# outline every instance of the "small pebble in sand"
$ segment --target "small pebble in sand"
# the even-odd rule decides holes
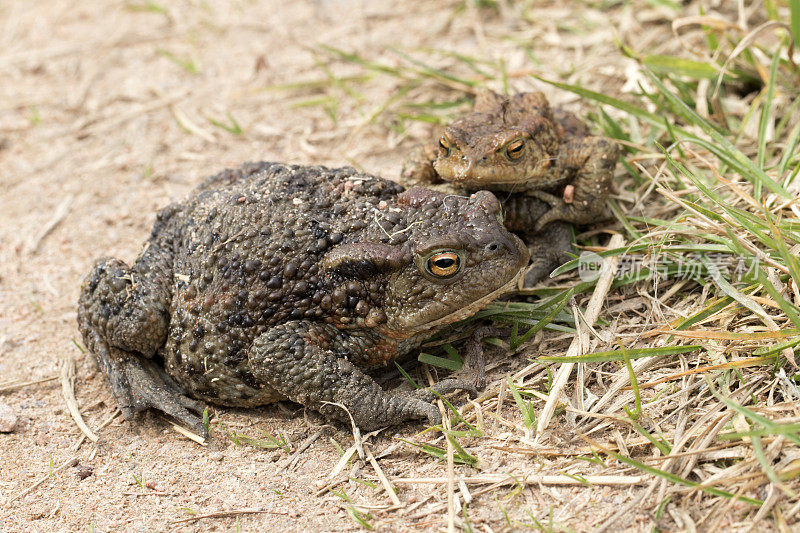
[[[78,464],[76,474],[79,480],[83,480],[93,475],[93,468],[90,466],[82,465]]]
[[[16,415],[13,411],[10,406],[0,401],[0,433],[11,433],[16,427],[18,419]]]

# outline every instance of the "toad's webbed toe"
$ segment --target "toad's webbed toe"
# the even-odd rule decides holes
[[[478,391],[474,383],[470,380],[455,378],[449,378],[437,382],[430,386],[418,389],[412,392],[411,396],[426,402],[432,402],[436,400],[438,396],[457,391],[466,391],[470,398],[474,398],[478,396]]]

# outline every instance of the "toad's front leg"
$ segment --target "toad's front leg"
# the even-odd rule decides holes
[[[369,357],[368,352],[377,345],[361,338],[351,338],[330,325],[301,320],[289,322],[270,329],[255,340],[249,351],[248,358],[251,370],[258,381],[296,402],[319,411],[327,417],[349,422],[349,416],[340,406],[345,408],[359,428],[369,430],[401,423],[406,420],[424,418],[434,425],[440,423],[441,415],[434,405],[411,395],[384,391],[375,381],[347,359],[345,352],[354,358]]]
[[[434,168],[433,163],[436,158],[436,147],[426,144],[420,144],[413,148],[409,156],[403,164],[401,175],[404,185],[413,184],[431,184],[442,182]]]
[[[587,224],[593,222],[602,212],[611,189],[615,168],[620,152],[618,145],[609,139],[601,137],[584,137],[567,142],[561,150],[555,171],[566,177],[567,184],[561,197],[539,190],[528,191],[528,194],[551,205],[551,210],[537,221],[535,229],[538,231],[548,223],[557,220],[579,224]]]

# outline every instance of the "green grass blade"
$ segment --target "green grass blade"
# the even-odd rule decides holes
[[[586,98],[617,108],[650,124],[660,129],[665,129],[664,118],[649,112],[637,106],[598,92],[592,91],[576,85],[572,85],[544,78],[537,76],[533,76],[537,79],[566,91],[572,92]]]
[[[453,446],[455,450],[454,459],[457,457],[465,464],[468,464],[473,466],[478,463],[478,458],[466,451],[463,447],[454,436],[450,434],[450,432],[445,431],[444,433],[446,438]]]
[[[762,467],[768,478],[774,483],[781,484],[781,481],[766,456],[759,436],[751,437],[751,444],[756,458]]]
[[[760,266],[756,266],[754,273],[758,280],[767,292],[783,311],[795,326],[796,329],[800,329],[800,318],[797,307],[796,307],[785,299],[773,285]]]
[[[417,72],[431,78],[439,80],[444,80],[460,84],[470,88],[476,87],[479,83],[476,81],[464,79],[437,68],[428,65],[412,57],[396,48],[389,48],[392,52],[414,65],[418,67]]]
[[[747,431],[724,433],[719,434],[719,438],[723,440],[742,440],[743,438],[762,437],[776,434],[775,428],[759,428]],[[790,423],[786,424],[775,424],[780,427],[780,434],[788,433],[789,434],[796,434],[800,433],[800,423]]]
[[[768,83],[766,89],[766,94],[762,104],[759,122],[757,165],[763,169],[765,165],[766,155],[767,133],[768,127],[772,121],[771,109],[774,97],[777,73],[780,62],[780,50],[773,56]],[[756,191],[756,197],[760,197],[760,191]]]
[[[541,356],[536,358],[537,361],[546,362],[560,362],[585,363],[594,362],[625,361],[625,351],[628,358],[632,360],[647,357],[660,357],[688,353],[700,350],[705,350],[705,346],[694,344],[693,345],[673,346],[620,350],[597,352],[580,356]]]
[[[668,101],[674,110],[678,114],[688,122],[699,127],[712,139],[714,143],[705,143],[706,147],[717,154],[721,153],[727,155],[725,159],[735,161],[743,177],[754,184],[760,181],[776,194],[788,199],[793,198],[783,187],[773,180],[759,167],[755,165],[752,161],[721,134],[718,129],[698,114],[666,87],[660,79],[648,70],[644,69],[646,75]]]
[[[794,425],[784,424],[778,424],[769,419],[750,410],[727,398],[717,391],[709,377],[705,376],[710,391],[718,400],[724,403],[730,408],[754,422],[759,424],[772,434],[780,434],[795,444],[800,445],[800,435],[795,431],[791,431]]]
[[[531,428],[536,422],[535,411],[531,402],[524,400],[512,379],[510,375],[507,379],[507,384],[514,400],[517,406],[522,414],[525,425],[527,428]]]
[[[772,220],[769,213],[765,213],[767,218],[767,222],[770,230],[774,237],[774,241],[776,245],[774,249],[781,258],[788,269],[791,277],[794,281],[796,285],[800,287],[800,267],[798,263],[797,257],[790,252],[783,234],[781,230]]]
[[[423,352],[421,352],[418,358],[419,362],[424,363],[450,371],[456,371],[460,370],[462,365],[459,361],[455,361],[451,359],[436,356]]]
[[[674,474],[658,469],[624,456],[616,452],[609,450],[604,450],[607,454],[619,461],[634,467],[642,471],[662,478],[674,483],[697,489],[712,495],[719,496],[729,499],[735,499],[749,504],[755,506],[759,506],[763,505],[763,501],[736,495],[729,492],[711,487],[707,487],[703,486],[699,483],[682,478]]]
[[[770,320],[766,312],[753,300],[740,292],[729,282],[724,278],[717,268],[709,259],[701,255],[700,259],[711,273],[711,278],[720,289],[727,295],[735,300],[743,306],[762,319],[766,321]]]
[[[662,148],[662,152],[672,170],[689,178],[701,191],[704,195],[710,199],[720,208],[734,219],[762,242],[766,246],[771,249],[775,249],[777,246],[773,238],[769,237],[763,220],[749,212],[731,207],[728,201],[720,195],[715,192],[685,167],[671,156],[667,150]],[[720,221],[724,220],[718,217]]]
[[[574,294],[574,288],[571,288],[558,297],[559,303],[536,324],[532,327],[519,338],[516,340],[516,347],[518,347],[526,342],[534,335],[550,323],[564,308]]]
[[[221,121],[212,118],[208,118],[209,123],[230,133],[234,135],[241,135],[243,132],[243,130],[238,122],[232,115],[230,111],[226,111],[226,115],[229,121],[227,124]]]
[[[718,68],[711,64],[703,62],[667,55],[648,55],[642,58],[642,63],[648,68],[654,72],[664,74],[673,74],[681,76],[685,76],[695,79],[705,79],[714,80],[718,75]]]
[[[494,75],[480,66],[495,66],[491,61],[460,53],[447,50],[442,50],[434,48],[422,48],[418,49],[424,52],[436,54],[441,56],[448,57],[455,59],[477,74],[487,79],[494,79]]]
[[[711,316],[715,315],[729,305],[734,301],[732,297],[726,297],[713,302],[697,313],[688,317],[674,326],[674,329],[679,330],[686,329],[702,321]]]
[[[259,91],[298,91],[310,89],[315,90],[324,89],[332,84],[329,76],[322,79],[317,79],[281,84],[268,85]],[[342,82],[365,83],[374,77],[373,73],[364,75],[346,76],[338,78]]]
[[[350,53],[334,47],[324,44],[319,45],[321,49],[345,61],[356,64],[373,71],[397,77],[402,77],[401,72],[396,68],[391,67],[375,62],[366,60],[354,53]]]
[[[441,460],[446,460],[447,456],[446,449],[441,447],[425,443],[418,443],[402,438],[396,439],[417,448],[421,451],[431,456]],[[469,465],[475,465],[478,461],[478,459],[464,450],[464,455],[457,451],[454,455],[454,462],[457,463]],[[463,451],[463,447],[454,445],[458,451],[459,447]]]
[[[765,346],[757,348],[752,352],[752,356],[765,356],[777,354],[787,348],[793,348],[799,344],[800,344],[800,337],[794,339],[782,342],[772,346]]]
[[[637,432],[643,436],[655,446],[661,452],[663,456],[667,456],[671,453],[671,448],[668,443],[661,439],[657,438],[643,428],[635,419],[631,418],[628,422],[632,425]]]
[[[778,165],[778,172],[781,176],[787,171],[790,162],[794,156],[797,156],[797,151],[798,143],[800,143],[800,121],[792,130],[787,139],[782,156]]]
[[[374,527],[366,521],[373,517],[369,514],[364,514],[358,511],[351,505],[347,507],[347,512],[351,519],[363,528],[370,530],[374,530]]]
[[[626,367],[628,371],[635,402],[635,413],[629,413],[626,407],[626,412],[631,419],[633,421],[637,420],[641,414],[641,397],[635,372],[631,363],[630,355],[628,351],[624,346],[620,351],[621,353]]]
[[[403,377],[410,382],[415,389],[419,389],[421,388],[419,384],[402,368],[403,367],[396,362],[398,361],[394,361],[395,366]]]

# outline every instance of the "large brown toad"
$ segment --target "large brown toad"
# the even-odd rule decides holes
[[[548,204],[551,209],[533,221],[524,211],[526,206],[520,204],[513,207],[524,210],[518,214],[508,208],[511,220],[532,226],[508,228],[517,231],[538,232],[547,224],[556,220],[580,224],[590,223],[601,213],[610,190],[613,174],[619,155],[619,147],[612,141],[602,137],[590,136],[586,127],[577,117],[560,109],[552,110],[542,92],[521,93],[508,98],[486,90],[477,96],[473,113],[456,120],[446,128],[437,145],[417,150],[403,168],[403,178],[430,183],[445,181],[468,191],[483,189],[525,194]],[[538,213],[541,209],[533,202],[533,210]]]
[[[384,391],[366,372],[408,353],[441,327],[467,317],[513,286],[529,258],[523,243],[500,224],[500,204],[490,192],[480,192],[468,197],[456,197],[420,188],[405,191],[398,184],[346,168],[337,169],[258,163],[219,173],[201,186],[189,199],[160,211],[148,242],[132,266],[111,258],[100,259],[83,282],[78,308],[78,326],[107,378],[125,417],[147,408],[160,409],[198,432],[206,433],[199,416],[204,405],[188,397],[229,406],[255,406],[289,398],[335,419],[348,420],[348,411],[360,428],[369,429],[422,417],[436,424],[441,418],[428,389],[409,394]],[[437,383],[439,393],[466,387],[455,379]]]

